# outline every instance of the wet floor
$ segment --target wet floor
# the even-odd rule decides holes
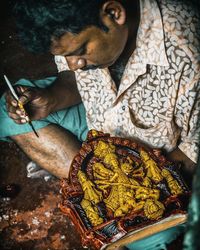
[[[83,249],[81,245],[80,238],[74,227],[66,216],[62,214],[58,207],[59,202],[61,201],[59,179],[53,178],[47,181],[43,178],[39,179],[31,179],[27,177],[26,165],[30,161],[18,147],[14,143],[0,142],[0,185],[14,184],[17,192],[13,194],[14,198],[11,199],[0,197],[0,250],[79,250]],[[0,40],[0,93],[3,93],[5,86],[2,75],[6,74],[13,83],[20,78],[39,79],[49,76],[55,75],[56,69],[52,58],[49,54],[41,56],[31,54],[21,47],[16,36],[14,23],[12,17],[9,12],[9,5],[1,7]],[[182,236],[167,248],[171,250],[182,250]]]

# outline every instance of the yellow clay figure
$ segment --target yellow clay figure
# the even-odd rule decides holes
[[[113,171],[112,171],[107,168],[101,163],[98,162],[94,164],[92,168],[93,168],[93,173],[94,177],[98,176],[98,178],[103,179],[108,179],[114,175]]]
[[[104,200],[105,205],[106,203],[106,207],[110,208],[113,212],[119,207],[119,199],[118,186],[113,186],[111,189],[111,190],[108,197],[105,199]]]
[[[123,186],[118,186],[117,190],[114,186],[113,188],[110,195],[109,196],[105,201],[106,205],[114,212],[114,217],[117,217],[122,216],[126,214],[135,208],[137,204],[133,197],[133,192],[129,191],[125,191]]]
[[[114,217],[120,217],[126,215],[129,211],[133,209],[132,205],[131,205],[127,203],[120,206],[120,207],[116,209],[114,213]]]
[[[134,185],[135,186],[138,186],[139,188],[140,184],[140,183],[134,179],[133,178],[129,178],[130,181],[132,185],[132,189]]]
[[[111,153],[115,152],[115,146],[111,144],[101,141],[99,141],[97,145],[97,146],[94,151],[94,155],[102,159],[109,153]]]
[[[149,199],[147,200],[146,201],[144,205],[144,212],[146,217],[150,219],[155,220],[161,218],[163,214],[165,209],[164,205],[160,202],[156,200]]]
[[[90,201],[96,204],[100,202],[102,199],[102,195],[101,191],[100,191],[95,188],[95,184],[91,181],[87,179],[86,175],[80,169],[78,172],[78,178],[81,185],[84,193],[84,197],[85,199]]]
[[[132,177],[138,177],[142,178],[146,175],[145,174],[143,167],[142,166],[138,168],[133,170]]]
[[[80,169],[78,173],[78,178],[84,192],[84,198],[81,204],[93,226],[99,225],[104,220],[99,216],[97,207],[94,205],[102,201],[103,201],[106,207],[112,210],[115,217],[125,216],[127,213],[143,210],[148,219],[157,219],[161,217],[165,209],[162,203],[158,201],[161,192],[156,188],[155,184],[161,181],[165,177],[169,184],[172,190],[177,190],[177,183],[175,183],[169,173],[165,171],[162,174],[155,161],[143,150],[140,152],[143,163],[142,167],[132,161],[129,157],[128,158],[121,160],[115,152],[115,146],[110,143],[99,141],[94,151],[95,157],[98,157],[102,161],[94,163],[92,167],[94,179],[94,182],[90,181],[84,173]],[[103,190],[104,198],[102,192],[97,189]]]
[[[115,175],[113,171],[107,168],[101,163],[97,162],[96,164],[95,162],[92,168],[93,170],[93,175],[95,180],[100,180],[106,181],[107,180],[112,181],[113,178],[114,180],[116,176]],[[107,193],[106,189],[108,188],[110,184],[108,183],[103,183],[98,185],[98,188],[102,190],[105,195],[107,194]],[[95,181],[93,182],[97,183]]]
[[[146,201],[140,201],[136,203],[136,206],[135,206],[133,211],[135,212],[143,209],[145,202]]]
[[[143,181],[142,185],[146,187],[151,188],[152,187],[152,183],[149,177],[146,176]]]
[[[88,218],[94,227],[95,226],[96,226],[103,223],[103,219],[99,216],[98,211],[98,209],[94,206],[93,206],[91,202],[85,199],[84,198],[81,202],[81,205],[85,212]]]
[[[120,166],[123,172],[127,175],[131,174],[133,171],[133,166],[129,163],[122,163]]]
[[[156,189],[152,189],[144,187],[141,187],[137,189],[136,192],[135,197],[136,199],[145,200],[151,198],[155,200],[158,200],[160,196],[160,191]]]
[[[118,159],[116,154],[112,153],[107,153],[109,154],[106,154],[104,158],[104,162],[112,167],[112,169],[114,168],[118,168],[119,166],[119,164]]]
[[[109,180],[95,180],[94,182],[99,188],[99,185],[109,185],[110,187],[115,186],[119,186],[121,185],[127,188],[127,190],[136,190],[141,187],[142,187],[140,183],[133,179],[129,178],[129,183],[118,182],[118,180],[115,180],[118,178],[118,174],[116,174]],[[117,178],[113,179],[115,177]],[[114,180],[112,182],[112,179]],[[133,184],[132,182],[133,180]]]
[[[172,194],[177,195],[183,193],[183,191],[181,187],[177,181],[178,180],[175,180],[171,174],[167,169],[163,169],[162,171],[162,175],[166,180]]]
[[[113,186],[111,189],[111,191],[109,195],[104,201],[107,206],[115,212],[115,210],[121,206],[121,204],[125,203],[124,195],[126,190],[126,188],[121,185],[117,185],[119,186]]]
[[[112,173],[114,173],[114,175],[107,181],[105,180],[102,184],[107,185],[113,182],[119,183],[119,185],[112,187],[109,195],[104,201],[107,206],[108,207],[114,211],[122,204],[123,204],[124,199],[124,195],[126,191],[127,188],[123,186],[123,183],[126,183],[131,184],[128,178],[119,167],[119,163],[117,155],[111,152],[107,151],[107,153],[108,154],[104,155],[104,162],[111,167]],[[104,148],[106,148],[105,144],[104,143]],[[113,146],[111,145],[110,145],[108,146]],[[98,181],[95,182],[98,183]]]
[[[161,175],[161,171],[158,167],[155,161],[150,157],[148,153],[143,150],[141,150],[140,155],[143,162],[147,170],[147,176],[153,180],[153,181],[157,183],[163,180],[163,176]]]

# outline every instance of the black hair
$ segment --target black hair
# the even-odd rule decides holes
[[[19,37],[23,45],[29,50],[33,52],[45,52],[49,50],[51,39],[52,36],[59,37],[63,35],[64,33],[69,32],[77,34],[78,33],[88,26],[94,25],[106,31],[108,30],[106,26],[101,22],[99,13],[102,5],[107,0],[18,0],[15,5],[13,9],[17,27]]]

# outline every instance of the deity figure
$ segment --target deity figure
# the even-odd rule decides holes
[[[156,163],[145,150],[140,150],[141,163],[136,163],[129,157],[121,157],[117,154],[115,145],[103,141],[99,141],[95,147],[94,152],[95,159],[92,163],[93,182],[80,169],[78,173],[78,178],[84,193],[84,197],[81,204],[92,225],[96,226],[103,222],[103,220],[100,216],[97,205],[99,202],[103,202],[106,208],[112,211],[113,217],[120,217],[136,211],[142,211],[147,218],[153,220],[161,218],[165,210],[164,206],[160,200],[160,191],[157,184],[165,179],[173,195],[182,193],[182,189],[177,181],[173,177],[167,169],[160,169]]]
[[[146,151],[142,150],[140,151],[140,155],[145,167],[147,170],[147,176],[151,179],[156,183],[158,183],[163,180],[163,176],[161,175],[161,171],[158,167],[156,163],[149,155]]]
[[[96,226],[103,223],[103,218],[100,217],[98,211],[97,207],[90,202],[89,200],[84,199],[81,201],[81,205],[85,212],[88,218],[93,226]]]
[[[177,195],[183,193],[183,191],[177,180],[174,179],[171,174],[169,170],[165,169],[162,170],[162,175],[166,180],[172,194]]]
[[[88,200],[95,204],[99,203],[102,199],[102,195],[101,191],[100,191],[96,189],[94,183],[87,178],[85,174],[80,170],[79,169],[78,175],[78,179],[82,187],[84,194],[84,199]]]

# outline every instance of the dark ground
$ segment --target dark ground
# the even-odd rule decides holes
[[[59,180],[53,179],[46,181],[43,179],[31,179],[26,177],[26,169],[25,167],[29,160],[19,148],[14,143],[0,142],[0,185],[5,184],[5,185],[14,183],[20,187],[20,191],[16,197],[10,200],[0,197],[0,250],[80,250],[82,249],[79,236],[70,222],[67,217],[62,214],[58,207],[58,203],[62,200],[59,193]],[[6,74],[13,83],[20,78],[40,79],[46,76],[51,76],[56,74],[56,70],[53,59],[50,55],[38,56],[32,54],[28,52],[19,45],[15,32],[15,28],[13,20],[9,13],[7,6],[1,7],[0,40],[0,93],[3,93],[6,86],[3,79],[3,74]],[[182,236],[168,247],[169,250],[182,250]]]
[[[54,178],[48,181],[41,179],[31,179],[26,177],[26,164],[30,161],[24,154],[14,143],[0,142],[0,185],[5,185],[14,183],[20,187],[20,192],[16,197],[10,200],[0,197],[0,250],[59,250],[77,250],[82,249],[79,236],[70,222],[67,217],[63,215],[58,207],[58,203],[62,200],[59,193],[60,188],[58,179]],[[15,26],[12,17],[7,9],[8,4],[6,0],[6,5],[0,7],[1,14],[0,33],[0,93],[3,93],[6,86],[3,79],[3,74],[7,75],[12,83],[21,78],[38,79],[56,74],[56,68],[53,61],[53,57],[47,54],[42,56],[37,56],[28,52],[19,45],[15,32]]]

